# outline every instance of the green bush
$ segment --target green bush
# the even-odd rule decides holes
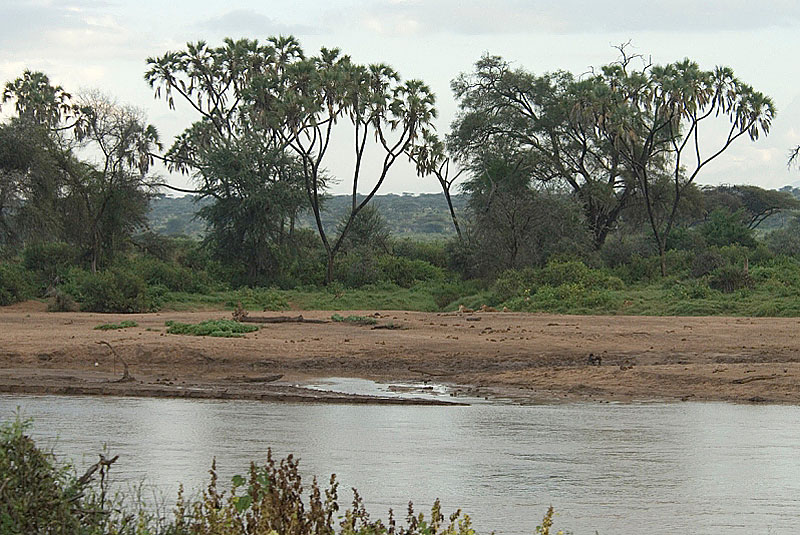
[[[444,279],[444,270],[433,265],[423,260],[416,260],[385,254],[377,256],[365,251],[355,251],[347,254],[336,264],[335,273],[335,279],[350,288],[358,288],[368,285],[382,283],[390,283],[405,288],[409,288],[418,282]]]
[[[20,265],[11,263],[0,263],[0,306],[5,306],[31,298],[33,294],[33,289],[34,285],[31,279],[31,274],[24,269]]]
[[[679,227],[672,230],[667,240],[667,250],[675,249],[689,251],[698,251],[706,249],[708,246],[705,236],[695,228]]]
[[[664,289],[667,290],[670,299],[680,300],[687,299],[706,299],[712,297],[716,292],[709,287],[705,280],[694,280],[668,279],[663,285]]]
[[[499,276],[494,286],[494,291],[499,301],[506,301],[520,296],[527,297],[537,293],[539,288],[546,287],[552,289],[564,287],[575,287],[581,292],[588,290],[622,290],[625,286],[622,280],[608,273],[603,269],[591,269],[581,261],[569,260],[567,261],[551,261],[544,267],[539,269],[527,268],[520,270],[508,270]]]
[[[589,289],[578,283],[567,283],[557,286],[543,285],[530,292],[511,299],[501,304],[514,311],[520,311],[533,312],[537,311],[578,314],[585,313],[614,313],[619,310],[624,300],[621,294],[617,290],[601,289]]]
[[[738,290],[753,287],[753,279],[743,268],[731,265],[727,265],[716,269],[710,274],[709,283],[710,287],[725,293],[731,293]]]
[[[661,261],[659,255],[645,256],[634,255],[627,264],[618,266],[614,271],[617,276],[628,283],[658,281],[661,277]],[[692,251],[673,249],[665,252],[665,263],[668,276],[689,277],[691,272],[691,264],[694,257]]]
[[[481,291],[481,287],[477,281],[468,281],[452,280],[450,281],[431,281],[424,283],[420,283],[419,288],[430,293],[436,304],[439,309],[444,309],[461,298],[476,294]]]
[[[800,258],[800,222],[795,220],[793,223],[785,228],[777,229],[770,232],[765,236],[764,240],[769,250],[776,254],[791,256]]]
[[[86,485],[78,480],[69,466],[58,466],[53,454],[40,450],[26,433],[30,422],[22,422],[18,416],[15,422],[0,424],[0,515],[0,534],[41,534],[64,535],[105,533],[102,529],[103,514],[90,499],[83,496]]]
[[[653,255],[654,248],[652,238],[644,234],[626,234],[619,233],[606,239],[600,250],[600,255],[604,262],[608,267],[615,268],[630,263],[633,257],[645,258]]]
[[[739,210],[733,213],[727,210],[721,209],[716,209],[710,215],[708,221],[701,225],[699,230],[709,245],[718,246],[739,245],[747,247],[754,247],[756,244],[753,231],[744,223],[745,216],[743,211]]]
[[[169,291],[199,293],[208,292],[210,284],[208,276],[205,271],[186,268],[176,263],[171,263],[152,257],[141,257],[129,263],[131,269],[144,279],[149,286],[162,286]]]
[[[691,273],[692,277],[697,278],[707,275],[716,269],[726,265],[726,260],[717,249],[712,248],[704,251],[702,251],[695,255],[691,265]]]
[[[28,270],[36,273],[40,285],[44,288],[57,282],[59,278],[64,277],[70,268],[77,260],[74,246],[61,242],[49,242],[32,244],[26,247],[23,252],[23,265]]]
[[[289,309],[289,305],[286,299],[277,291],[267,288],[242,288],[232,293],[232,297],[225,302],[225,306],[233,308],[241,304],[244,309],[258,309],[266,311],[277,311]]]
[[[421,241],[408,239],[394,241],[392,245],[392,252],[395,256],[406,258],[410,260],[420,260],[425,261],[439,268],[447,268],[448,264],[448,255],[445,242],[439,241]]]
[[[161,307],[157,289],[148,287],[143,278],[136,274],[118,269],[112,269],[103,272],[78,274],[78,280],[72,283],[73,295],[80,303],[80,310],[85,311],[107,313],[139,313],[156,311]]]
[[[361,325],[373,325],[377,324],[377,320],[373,318],[365,316],[352,315],[344,316],[335,313],[331,316],[331,320],[335,322],[344,323],[351,323]]]
[[[167,329],[167,333],[174,334],[230,338],[235,337],[241,337],[246,333],[253,332],[259,330],[258,326],[250,324],[246,324],[231,320],[209,320],[195,324],[189,324],[170,321],[166,322]]]
[[[525,293],[529,296],[531,289],[535,289],[537,282],[537,270],[533,268],[524,268],[520,270],[507,270],[499,275],[493,286],[493,290],[499,301],[505,301],[524,294]]]
[[[784,297],[800,295],[800,262],[791,257],[782,256],[774,259],[761,265],[753,267],[749,272],[755,284],[762,290],[767,292],[771,295],[778,297]]]
[[[93,330],[118,330],[128,328],[137,327],[138,323],[134,321],[126,320],[119,323],[109,323],[97,325]]]
[[[378,257],[379,280],[385,282],[390,282],[404,288],[410,288],[414,283],[435,280],[440,280],[444,278],[444,273],[442,269],[435,266],[424,260],[410,260],[406,258],[389,255],[382,255]]]

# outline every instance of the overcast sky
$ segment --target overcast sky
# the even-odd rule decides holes
[[[26,68],[43,71],[70,92],[98,88],[123,102],[142,107],[161,132],[165,144],[197,118],[185,106],[170,111],[163,101],[156,101],[143,78],[146,58],[182,48],[187,41],[205,40],[215,46],[225,37],[265,38],[277,34],[296,34],[307,53],[315,53],[321,46],[338,47],[361,63],[384,62],[393,66],[405,79],[418,78],[428,83],[438,95],[438,131],[446,133],[457,109],[448,83],[461,72],[468,71],[484,52],[496,54],[536,74],[563,68],[578,73],[616,59],[612,45],[632,40],[636,52],[651,56],[655,63],[666,63],[689,57],[708,70],[717,65],[731,66],[738,77],[774,99],[779,112],[769,136],[755,143],[741,141],[697,178],[701,184],[748,183],[773,188],[800,181],[800,170],[787,170],[786,161],[790,148],[800,143],[800,77],[796,68],[800,46],[800,2],[785,0],[755,2],[751,0],[548,1],[542,0],[386,0],[274,1],[147,0],[129,1],[53,0],[0,0],[0,82],[15,78]],[[395,169],[382,192],[437,192],[435,179],[418,179],[409,165]],[[329,166],[333,174],[346,175],[351,167],[349,145],[341,143]],[[186,186],[186,178],[172,176],[170,182]],[[334,186],[335,192],[347,191],[347,182]]]

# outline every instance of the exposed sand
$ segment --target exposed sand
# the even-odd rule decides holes
[[[0,392],[19,392],[261,399],[343,401],[342,396],[309,395],[287,386],[294,382],[323,377],[361,377],[380,381],[425,380],[457,385],[456,394],[508,397],[523,402],[668,400],[719,400],[739,402],[800,403],[800,319],[578,316],[489,312],[468,315],[380,311],[379,324],[393,323],[403,328],[390,330],[338,323],[316,324],[294,323],[267,324],[259,331],[237,339],[209,338],[165,334],[165,320],[194,322],[231,317],[229,312],[169,312],[135,315],[112,315],[81,313],[47,313],[41,303],[32,302],[0,308]],[[124,367],[100,341],[108,342],[128,364],[135,381],[116,384]],[[94,331],[95,325],[134,319],[140,326],[118,331]],[[305,318],[330,319],[331,311],[302,311]],[[375,311],[346,311],[339,314],[374,315]],[[590,363],[589,354],[602,357],[599,365]],[[278,373],[284,376],[279,382],[271,382]],[[282,315],[268,312],[250,315]]]

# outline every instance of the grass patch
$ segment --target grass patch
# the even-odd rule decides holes
[[[219,337],[228,338],[243,337],[245,333],[257,331],[260,327],[253,325],[244,324],[231,320],[209,320],[195,324],[191,324],[169,321],[164,323],[168,327],[166,332],[170,334],[176,334],[200,336]]]
[[[349,315],[345,317],[338,314],[334,314],[330,317],[334,322],[338,322],[351,323],[361,325],[377,325],[377,320],[373,318],[364,316],[353,315]]]
[[[138,326],[138,322],[130,320],[126,320],[119,323],[108,323],[99,325],[95,327],[94,326],[94,330],[115,330],[136,327]]]

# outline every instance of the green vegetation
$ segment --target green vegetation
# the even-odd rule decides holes
[[[404,81],[388,65],[360,65],[338,50],[324,48],[308,56],[294,37],[274,37],[263,41],[227,39],[217,47],[201,41],[147,60],[146,80],[171,107],[175,98],[191,101],[197,116],[163,153],[156,131],[140,112],[93,91],[73,96],[42,73],[27,71],[5,85],[2,100],[13,111],[0,129],[0,306],[32,298],[48,299],[48,310],[135,313],[164,309],[333,310],[351,309],[445,311],[486,306],[513,310],[575,313],[797,315],[800,280],[800,191],[787,187],[777,191],[746,185],[698,186],[707,162],[725,156],[729,147],[767,134],[775,114],[772,101],[722,67],[706,71],[690,60],[652,66],[619,46],[619,58],[583,77],[562,71],[537,75],[488,54],[452,82],[458,113],[450,132],[441,138],[431,128],[436,112],[434,95],[421,80]],[[421,179],[438,181],[441,195],[381,195],[380,190],[398,158],[410,160]],[[340,132],[325,126],[350,123],[354,174],[339,178],[326,173],[326,148]],[[156,156],[164,158],[171,170],[192,175],[195,188],[190,196],[167,200],[150,168]],[[383,164],[368,191],[361,175],[363,153],[381,154]],[[176,327],[224,337],[244,334],[217,326]],[[346,179],[352,195],[329,196],[328,184]],[[727,131],[728,137],[694,136],[701,125],[706,132]]]
[[[173,514],[160,514],[143,505],[133,491],[110,494],[110,477],[116,457],[109,459],[104,458],[79,477],[72,466],[59,464],[52,453],[42,451],[26,433],[31,423],[17,417],[15,421],[0,424],[0,516],[0,532],[11,534],[46,533],[56,535],[181,535],[204,534],[224,535],[271,534],[314,535],[323,534],[360,535],[475,535],[469,516],[457,511],[446,520],[438,500],[434,502],[429,516],[415,512],[410,502],[404,526],[390,512],[386,521],[371,518],[357,490],[350,508],[341,511],[338,499],[338,482],[332,474],[327,488],[321,488],[315,478],[305,493],[297,459],[291,455],[281,460],[274,459],[269,449],[264,465],[251,464],[249,474],[233,476],[230,488],[220,488],[214,462],[211,467],[209,483],[199,496],[189,499],[180,490]],[[547,535],[552,525],[552,506],[536,530],[537,534]]]
[[[96,330],[115,330],[135,327],[139,326],[137,322],[129,320],[125,320],[119,323],[108,323],[99,325],[94,328]]]
[[[245,324],[231,320],[209,320],[195,324],[191,324],[169,321],[164,323],[168,327],[166,332],[170,334],[178,334],[199,336],[220,337],[226,338],[243,337],[245,333],[253,332],[259,330],[258,326]]]
[[[339,314],[334,314],[330,317],[334,322],[338,322],[351,323],[361,325],[377,325],[377,320],[370,317],[354,315],[342,316]]]

